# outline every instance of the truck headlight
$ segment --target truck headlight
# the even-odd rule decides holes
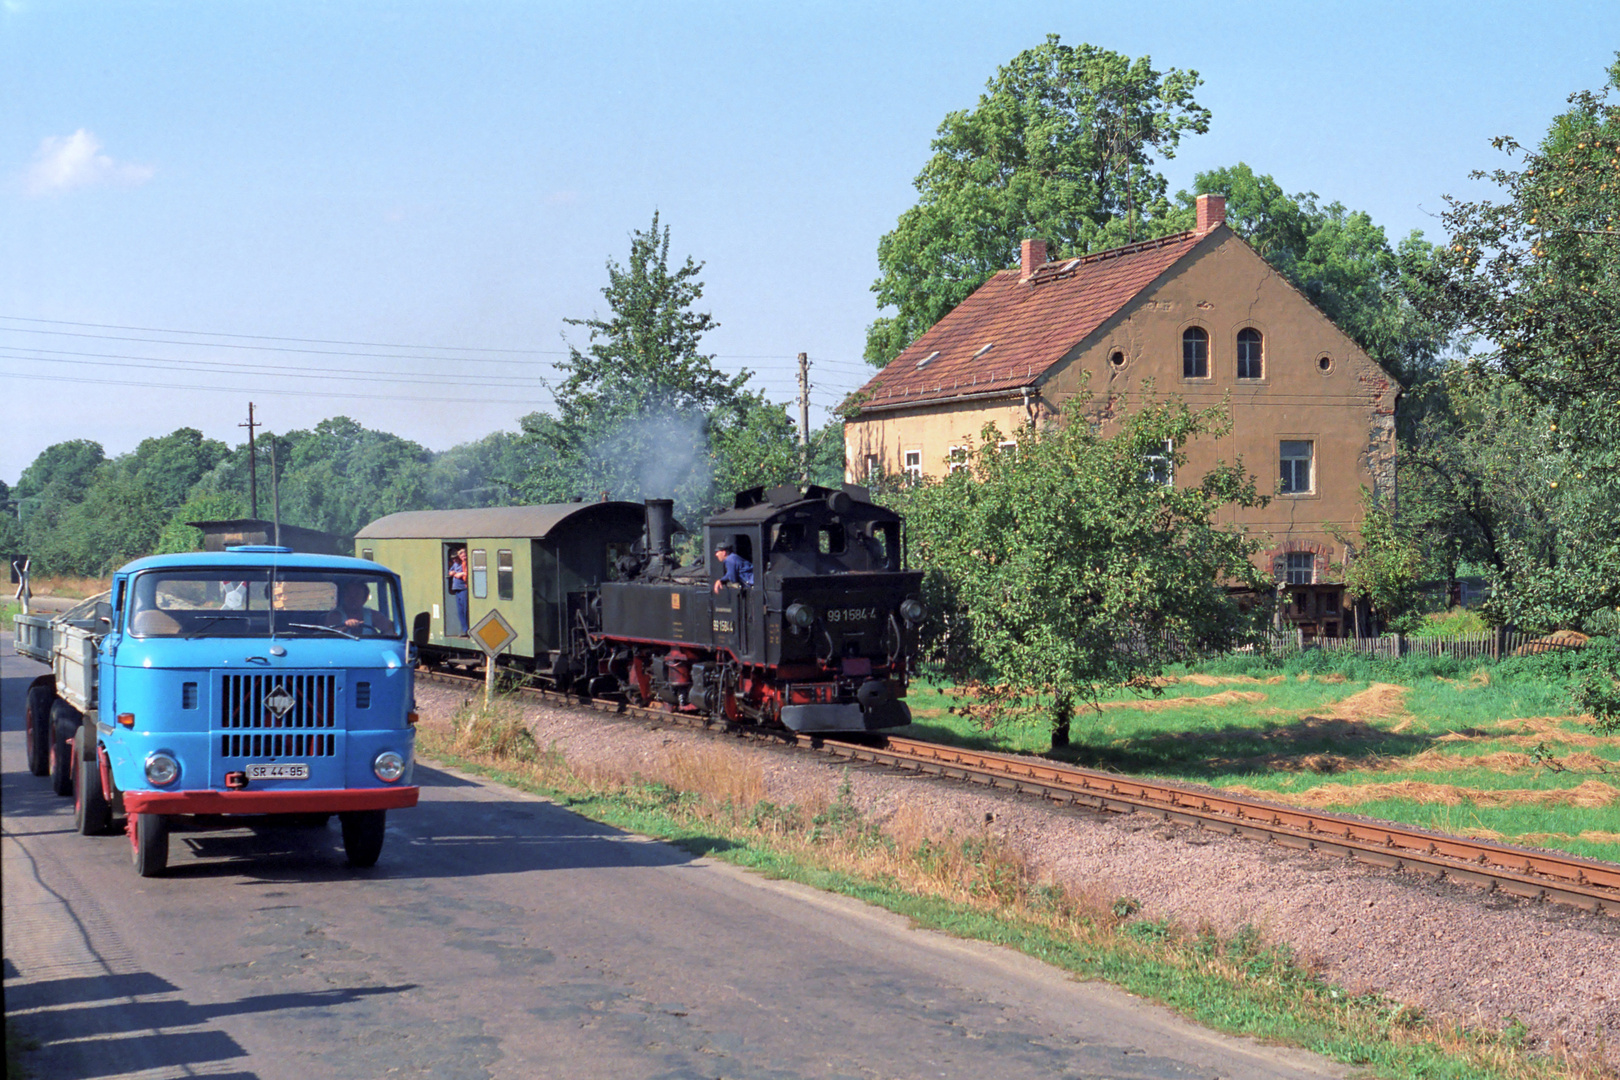
[[[924,605],[917,598],[908,598],[900,604],[899,612],[908,622],[917,623],[921,621],[926,613]]]
[[[398,781],[404,774],[406,766],[405,758],[397,752],[390,750],[386,750],[377,755],[373,763],[374,774],[381,780],[390,783]]]
[[[175,758],[164,752],[154,752],[145,759],[145,776],[149,783],[159,787],[171,785],[179,777],[180,767]]]
[[[788,606],[784,614],[788,622],[801,629],[810,627],[814,621],[815,616],[814,609],[807,605],[796,602]]]

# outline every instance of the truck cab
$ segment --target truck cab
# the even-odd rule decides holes
[[[157,556],[134,561],[115,573],[107,602],[93,615],[87,641],[75,656],[71,627],[54,635],[56,699],[51,715],[55,739],[70,743],[76,823],[86,836],[112,831],[116,815],[124,817],[136,868],[145,877],[163,872],[166,865],[171,830],[234,826],[237,815],[279,815],[322,822],[338,813],[350,864],[370,867],[381,853],[387,809],[414,806],[414,685],[398,574],[367,560],[304,554],[270,546],[243,546],[216,553]]]

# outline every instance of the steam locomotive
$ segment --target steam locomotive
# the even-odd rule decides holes
[[[397,514],[374,521],[356,536],[358,553],[398,569],[405,582],[405,606],[419,654],[426,663],[466,663],[479,655],[468,632],[491,610],[499,611],[519,634],[508,659],[555,687],[600,696],[619,695],[636,704],[806,732],[856,732],[894,728],[911,722],[904,698],[917,653],[921,573],[905,569],[902,519],[856,486],[751,488],[703,524],[703,559],[683,566],[673,553],[673,536],[682,531],[670,501],[579,503]],[[723,542],[754,566],[754,585],[714,587],[723,571],[715,552]],[[448,568],[457,548],[467,549],[467,625],[462,624]]]

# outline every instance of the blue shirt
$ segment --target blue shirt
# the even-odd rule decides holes
[[[723,570],[720,581],[725,582],[737,583],[746,586],[752,586],[754,582],[753,565],[733,551],[727,555],[723,563]]]

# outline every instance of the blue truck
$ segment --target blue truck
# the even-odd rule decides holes
[[[414,806],[414,678],[397,574],[368,560],[296,553],[285,547],[243,545],[223,552],[156,556],[133,561],[114,573],[110,591],[52,619],[30,614],[15,616],[16,651],[53,666],[29,686],[26,715],[29,768],[36,775],[49,775],[57,795],[74,795],[76,830],[87,836],[114,833],[121,818],[137,873],[148,878],[165,872],[172,831],[238,827],[251,815],[324,823],[337,814],[349,864],[369,868],[381,855],[388,810]]]

